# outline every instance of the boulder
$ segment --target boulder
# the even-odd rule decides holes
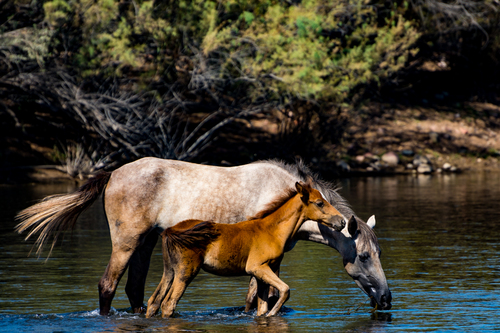
[[[420,174],[427,174],[432,173],[433,170],[432,165],[428,164],[420,164],[417,168],[417,172]]]
[[[393,167],[397,166],[399,162],[399,157],[393,152],[388,152],[384,154],[383,154],[381,158],[381,160],[387,164],[388,166]]]

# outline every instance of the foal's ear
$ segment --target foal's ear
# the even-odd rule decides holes
[[[307,203],[309,200],[309,192],[305,186],[305,184],[301,182],[296,182],[295,186],[298,194],[301,196],[301,200],[305,203]]]
[[[358,228],[358,224],[356,218],[352,215],[348,223],[348,231],[351,236],[354,237],[356,233]]]

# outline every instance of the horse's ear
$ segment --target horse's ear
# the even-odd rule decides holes
[[[367,224],[369,227],[373,229],[375,227],[376,223],[375,216],[373,215],[368,219]]]
[[[358,228],[358,224],[356,219],[353,214],[350,219],[348,223],[348,230],[349,234],[353,237],[355,236]]]
[[[300,182],[296,182],[295,186],[298,194],[301,196],[301,200],[305,203],[307,203],[309,200],[309,192],[306,187],[304,183]]]

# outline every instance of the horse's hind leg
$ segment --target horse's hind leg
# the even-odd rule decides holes
[[[113,249],[110,260],[103,275],[98,284],[99,292],[99,299],[100,315],[108,315],[111,308],[111,303],[116,291],[117,286],[127,267],[130,259],[133,253],[133,250],[126,251]]]
[[[151,256],[159,236],[155,231],[151,231],[146,237],[142,246],[136,250],[130,259],[127,284],[125,289],[131,305],[132,311],[135,313],[139,313],[144,312],[144,292],[146,280],[151,260]]]

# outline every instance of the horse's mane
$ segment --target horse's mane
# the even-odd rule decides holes
[[[253,163],[266,163],[278,166],[294,176],[299,180],[305,182],[312,181],[312,186],[322,193],[327,201],[339,211],[342,215],[349,217],[353,215],[356,216],[346,200],[338,192],[340,187],[322,179],[314,172],[299,158],[294,164],[289,164],[279,160],[270,160],[255,162]]]
[[[378,247],[378,241],[375,233],[371,227],[366,224],[367,223],[358,218],[347,202],[338,192],[340,188],[339,186],[320,178],[318,174],[313,172],[300,158],[293,164],[289,164],[279,160],[270,160],[255,162],[253,163],[266,163],[278,166],[296,177],[297,179],[305,182],[309,180],[311,181],[314,188],[318,189],[333,206],[342,214],[347,217],[354,216],[358,220],[359,241],[367,246],[372,243]]]
[[[164,232],[165,238],[165,245],[167,249],[181,247],[193,249],[195,248],[205,250],[209,243],[210,243],[217,238],[220,234],[216,227],[216,223],[208,221],[204,221],[197,224],[186,230],[179,230],[174,227],[166,229]]]
[[[273,213],[282,206],[289,200],[298,193],[297,192],[294,188],[290,188],[285,190],[282,194],[274,200],[268,204],[267,204],[265,208],[252,217],[251,216],[250,220],[261,219],[266,217]]]
[[[371,245],[369,244],[374,244],[377,248],[378,250],[379,246],[378,240],[374,231],[366,222],[362,221],[359,219],[357,219],[358,225],[358,234],[359,240],[363,245],[363,247],[367,247]]]

